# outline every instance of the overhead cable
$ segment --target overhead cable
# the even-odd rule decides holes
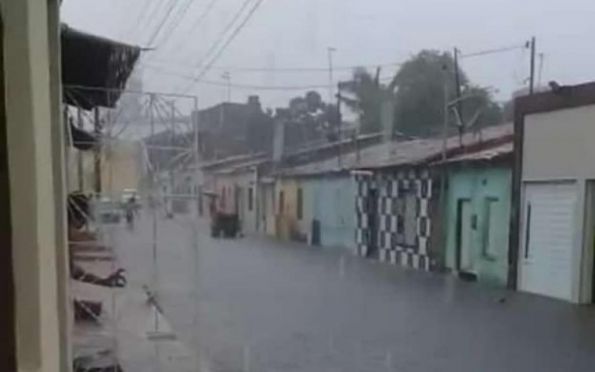
[[[253,7],[252,7],[247,15],[239,25],[232,33],[222,47],[211,60],[202,70],[199,74],[188,87],[183,91],[186,92],[192,87],[194,83],[200,80],[209,70],[235,38],[241,31],[257,10],[264,0],[257,0]]]

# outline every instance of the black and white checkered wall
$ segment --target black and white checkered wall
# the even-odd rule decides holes
[[[429,248],[431,228],[430,203],[433,196],[432,191],[432,179],[430,173],[427,169],[411,169],[391,172],[379,172],[373,176],[356,175],[357,188],[356,203],[356,242],[359,255],[369,256],[375,252],[377,257],[382,261],[423,270],[430,270],[432,265]],[[377,227],[375,232],[371,229],[370,216],[374,212]],[[375,194],[377,199],[372,203],[370,197]],[[374,211],[369,210],[370,206],[375,207]],[[376,247],[371,246],[372,242],[376,242]]]

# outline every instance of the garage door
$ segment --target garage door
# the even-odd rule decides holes
[[[520,277],[519,288],[524,291],[567,300],[572,300],[572,289],[573,269],[572,260],[577,190],[574,183],[540,183],[538,184],[525,184],[523,210],[522,240],[520,256]]]

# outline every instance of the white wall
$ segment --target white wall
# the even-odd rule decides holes
[[[11,202],[11,210],[15,291],[17,354],[18,371],[29,371],[59,372],[68,370],[70,363],[65,359],[67,354],[65,317],[59,315],[65,308],[64,273],[68,272],[65,266],[65,247],[58,244],[64,237],[64,225],[55,222],[63,215],[57,208],[62,190],[58,189],[61,184],[60,173],[59,156],[61,149],[56,147],[58,138],[53,131],[61,130],[56,108],[59,77],[57,77],[59,51],[50,49],[50,44],[57,46],[58,0],[0,0],[0,8],[4,25],[4,52],[6,108]]]
[[[525,129],[523,147],[523,179],[528,180],[555,179],[595,178],[595,105],[576,108],[544,113],[529,115],[525,117]]]
[[[581,107],[529,115],[525,116],[525,122],[523,142],[523,161],[522,178],[523,182],[534,181],[554,181],[567,180],[576,182],[577,206],[575,213],[576,224],[574,228],[573,249],[573,269],[574,275],[572,295],[573,302],[591,302],[590,285],[585,284],[591,281],[592,267],[586,260],[592,258],[592,244],[585,244],[585,203],[587,199],[586,190],[587,181],[595,179],[595,105]]]

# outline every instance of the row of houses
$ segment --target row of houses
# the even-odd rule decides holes
[[[203,164],[200,188],[209,195],[217,195],[217,204],[238,213],[244,234],[263,234],[282,240],[294,240],[331,249],[344,249],[364,257],[421,270],[447,272],[494,286],[507,287],[578,303],[591,303],[593,299],[593,280],[595,205],[595,148],[588,143],[595,133],[595,82],[517,98],[514,123],[508,123],[449,138],[383,141],[382,137],[339,142],[291,154],[236,157]]]
[[[464,271],[477,278],[504,286],[508,280],[506,272],[508,223],[497,223],[510,213],[510,188],[512,156],[512,124],[505,124],[445,140],[439,139],[396,140],[386,143],[381,135],[370,135],[288,154],[271,157],[264,155],[229,158],[203,165],[201,188],[206,195],[217,195],[218,208],[232,214],[237,211],[244,234],[263,234],[283,240],[301,241],[312,245],[346,250],[362,256],[423,270],[435,270],[447,267],[457,271]],[[475,256],[474,245],[477,241],[484,242],[491,256],[485,260]],[[457,241],[457,217],[468,238]],[[463,218],[474,219],[475,229],[464,223]],[[446,220],[443,215],[442,201],[450,214]],[[463,250],[462,254],[456,254],[460,245]],[[441,226],[448,228],[445,234],[441,230]],[[458,199],[467,201],[458,206]]]

